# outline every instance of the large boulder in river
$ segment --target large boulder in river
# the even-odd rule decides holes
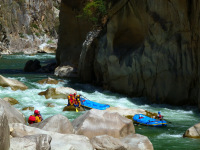
[[[4,109],[3,106],[0,105],[0,149],[5,150],[9,150],[10,144],[10,131],[9,129],[7,117]]]
[[[134,150],[132,149],[137,150],[154,150],[153,146],[149,139],[148,138],[148,137],[138,134],[129,134],[129,135],[125,137],[120,139],[121,141],[122,142],[128,145],[128,146],[127,150]]]
[[[44,95],[46,99],[52,98],[53,99],[67,99],[67,96],[70,94],[78,93],[73,89],[68,87],[59,87],[57,88],[49,88],[45,91],[44,92],[40,92],[39,95]]]
[[[0,86],[5,87],[11,87],[12,90],[25,90],[29,88],[21,82],[17,80],[13,79],[6,78],[1,75],[0,76]]]
[[[6,97],[4,98],[3,99],[3,100],[8,102],[12,105],[19,104],[19,102],[15,99],[11,97]]]
[[[94,137],[91,139],[91,142],[94,148],[94,149],[103,150],[153,150],[153,146],[149,139],[145,136],[137,134],[131,134],[127,136],[119,139],[120,138],[115,138],[107,135],[103,135]]]
[[[7,117],[9,123],[23,123],[24,125],[25,121],[25,117],[21,112],[11,105],[10,104],[10,103],[5,101],[1,99],[0,100],[0,105],[4,107],[5,113]]]
[[[196,138],[200,138],[200,123],[199,123],[197,124],[196,124],[188,129],[186,131],[183,136],[184,137]]]
[[[55,115],[46,119],[41,122],[30,125],[33,127],[39,128],[47,131],[52,131],[64,134],[73,134],[73,130],[74,130],[72,125],[68,118],[65,117],[65,116],[58,114],[59,115]]]
[[[93,150],[93,148],[88,138],[84,136],[80,135],[70,134],[62,134],[55,132],[42,130],[38,128],[27,126],[23,124],[17,123],[12,123],[14,124],[9,124],[10,128],[13,128],[13,132],[10,134],[14,137],[23,137],[29,135],[46,134],[52,137],[51,145],[51,149],[54,150],[70,150],[74,149],[79,150]]]
[[[37,83],[42,84],[58,84],[60,81],[53,79],[49,77],[46,79],[44,79],[37,81]]]
[[[36,59],[34,60],[30,60],[26,62],[24,69],[25,72],[34,72],[40,69],[41,68],[40,61]]]
[[[10,143],[10,150],[51,150],[51,146],[50,144],[52,139],[51,136],[43,134],[38,134],[36,135],[30,135],[22,137],[17,137],[11,138]]]
[[[126,136],[127,135],[131,133],[135,133],[135,130],[132,121],[122,116],[117,113],[113,113],[105,111],[94,109],[91,110],[80,116],[72,122],[73,127],[74,127],[76,135],[77,134],[84,135],[90,138],[94,137],[95,136],[102,135],[106,134],[117,138]]]
[[[74,77],[78,77],[77,71],[78,70],[71,66],[63,66],[61,67],[57,67],[55,70],[54,75],[58,76],[59,77],[65,78],[69,77],[73,78]]]
[[[146,113],[144,109],[131,109],[127,108],[115,107],[110,107],[105,110],[111,112],[116,112],[123,116],[128,117],[128,118],[132,117],[136,114],[142,114],[146,115]]]

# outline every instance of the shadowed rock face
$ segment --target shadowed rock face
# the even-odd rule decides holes
[[[108,89],[132,96],[147,96],[152,102],[161,103],[167,103],[176,105],[191,104],[198,104],[199,94],[199,49],[200,45],[199,38],[200,32],[199,27],[200,23],[198,19],[200,15],[200,2],[196,0],[191,1],[187,0],[173,0],[169,1],[147,0],[120,0],[114,4],[108,14],[109,18],[106,26],[93,41],[87,49],[82,51],[80,59],[81,62],[89,65],[79,65],[79,75],[83,81],[99,83]],[[67,61],[66,57],[79,57],[80,53],[80,49],[75,48],[76,52],[66,55],[68,54],[63,51],[69,48],[63,45],[63,46],[58,55],[62,52],[64,59],[58,59],[62,63]],[[61,21],[61,28],[71,32],[75,29],[75,25],[67,24],[65,28]],[[78,47],[77,43],[71,43],[71,47]],[[82,32],[90,31],[86,27]],[[61,10],[61,15],[67,13]],[[77,31],[73,33],[77,35]],[[62,46],[62,41],[59,42]],[[66,40],[65,43],[70,41]]]

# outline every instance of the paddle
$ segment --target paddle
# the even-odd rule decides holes
[[[76,112],[78,112],[77,106],[76,108]]]
[[[171,124],[173,123],[165,119],[164,120],[166,121]]]

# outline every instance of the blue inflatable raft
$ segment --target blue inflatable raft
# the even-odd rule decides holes
[[[81,104],[81,106],[89,109],[95,108],[94,109],[104,110],[110,107],[110,105],[104,104],[102,104],[95,102],[82,98],[80,98]]]
[[[140,124],[150,126],[158,127],[167,126],[167,122],[164,120],[160,120],[148,117],[148,116],[141,114],[136,114],[135,116],[134,114],[133,120],[134,122]]]

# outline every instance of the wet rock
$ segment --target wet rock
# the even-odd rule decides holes
[[[52,98],[53,99],[61,99],[59,98],[67,99],[67,97],[69,94],[73,94],[77,92],[73,89],[68,87],[59,87],[57,88],[49,88],[45,91],[44,92],[40,92],[39,95],[44,95],[46,99]]]
[[[12,105],[15,105],[20,103],[15,99],[11,97],[6,97],[4,98],[3,99],[3,100],[8,102]]]
[[[27,61],[25,65],[24,70],[26,72],[34,72],[40,69],[41,68],[40,61],[36,59],[34,61],[32,60]]]
[[[125,137],[120,139],[121,141],[122,142],[128,145],[127,148],[127,150],[134,150],[132,149],[137,150],[154,150],[153,146],[149,139],[148,138],[148,137],[138,134],[131,134]]]
[[[78,70],[71,66],[63,66],[61,67],[57,67],[55,70],[54,75],[57,75],[55,76],[66,78],[64,77],[68,78],[66,77],[73,77],[71,78],[78,77],[77,71]]]
[[[50,103],[47,103],[47,107],[54,107],[56,106]]]
[[[0,75],[0,86],[5,87],[11,87],[11,89],[15,91],[16,90],[25,90],[29,88],[21,82],[17,80],[13,79],[6,78]]]
[[[7,102],[1,99],[0,100],[0,105],[4,107],[5,113],[7,117],[9,123],[23,123],[24,125],[25,121],[25,116],[18,110]]]
[[[13,123],[15,124],[9,124],[10,128],[13,128],[14,130],[12,134],[13,137],[22,137],[28,135],[45,134],[46,134],[52,137],[51,145],[51,149],[54,150],[67,150],[71,149],[82,150],[93,150],[93,148],[88,138],[84,136],[71,134],[61,134],[56,132],[41,130],[42,129],[32,127],[17,123]]]
[[[29,110],[34,111],[34,107],[26,107],[21,110]]]
[[[117,138],[126,136],[131,133],[135,133],[135,130],[132,121],[122,116],[117,113],[113,113],[105,111],[93,109],[89,111],[88,111],[84,114],[80,116],[72,122],[73,127],[74,127],[76,135],[77,134],[84,135],[90,138],[100,135],[104,135],[104,134],[112,136]]]
[[[37,83],[42,84],[58,84],[60,81],[53,79],[49,77],[47,78],[49,79],[45,79],[37,81]]]
[[[69,105],[71,106],[65,106],[63,109],[63,111],[76,111],[76,109],[79,111],[84,111],[86,110],[82,107],[78,108],[80,107],[74,108],[76,107]]]
[[[46,119],[41,122],[34,124],[30,125],[33,127],[39,128],[43,130],[56,132],[64,134],[73,134],[73,130],[74,130],[72,125],[68,118],[66,118],[66,117],[59,114],[54,116],[53,116]]]
[[[188,129],[186,131],[183,136],[183,137],[196,138],[200,138],[200,123],[199,123],[197,124],[196,124]]]
[[[56,53],[57,47],[57,45],[55,44],[47,44],[45,43],[39,46],[38,54],[39,53]]]
[[[100,135],[102,136],[97,136],[92,138],[91,140],[92,146],[93,144],[94,149],[99,150],[127,150],[127,146],[128,148],[127,144],[124,143],[120,141],[120,139],[112,137],[113,136],[104,135]]]
[[[24,149],[37,150],[49,150],[51,149],[51,145],[50,144],[52,139],[51,136],[43,134],[39,134],[35,135],[31,135],[22,137],[19,137],[11,138],[10,145],[11,143],[10,150],[20,150]]]
[[[0,105],[0,148],[3,150],[9,150],[10,144],[10,132],[9,128],[8,121],[6,114],[6,113],[3,106]]]
[[[132,117],[136,114],[142,114],[146,115],[146,111],[143,109],[131,109],[127,108],[115,107],[110,107],[105,110],[111,112],[116,112],[123,116],[127,117],[128,118],[132,119]]]

